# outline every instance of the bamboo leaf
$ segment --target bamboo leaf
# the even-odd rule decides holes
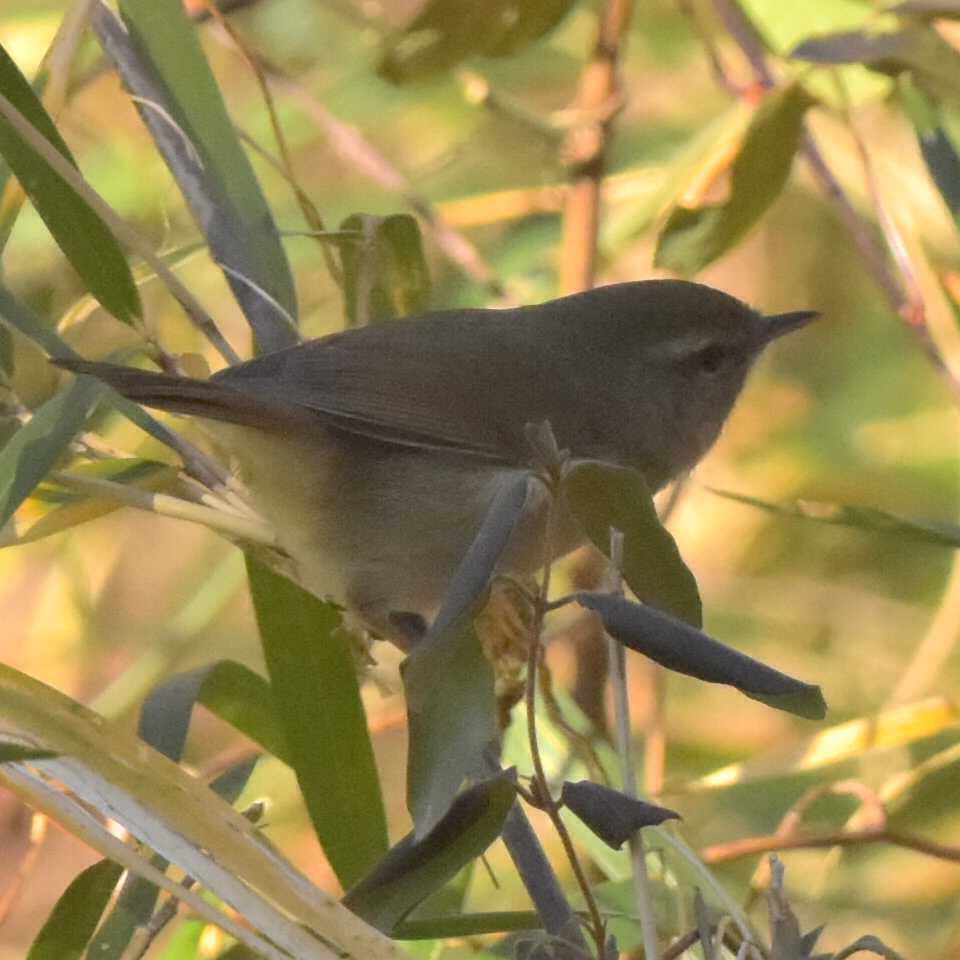
[[[252,596],[275,704],[293,767],[317,836],[336,874],[345,888],[357,880],[387,851],[388,841],[383,801],[348,635],[341,627],[340,612],[248,555],[247,566]]]
[[[0,117],[0,152],[71,265],[101,304],[119,319],[128,323],[141,316],[142,310],[137,290],[123,251],[114,235],[101,218],[21,135],[5,117]],[[77,164],[35,93],[5,50],[0,46],[0,95],[22,115],[74,168]]]
[[[696,581],[683,560],[673,538],[660,522],[649,489],[638,471],[594,461],[584,461],[574,464],[564,477],[563,488],[572,510],[582,522],[590,539],[600,551],[609,556],[611,527],[624,534],[622,574],[628,586],[641,601],[670,613],[698,628],[702,622],[702,609]]]
[[[27,960],[78,960],[82,957],[123,871],[120,865],[109,860],[101,860],[81,872],[70,884],[58,900],[52,912],[34,940],[27,955]]]
[[[105,5],[96,7],[92,21],[101,42],[131,93],[139,98],[136,105],[185,198],[251,327],[261,351],[268,352],[297,342],[296,322],[297,306],[292,276],[272,215],[240,142],[197,38],[196,31],[178,0],[122,0],[120,7],[123,26]]]

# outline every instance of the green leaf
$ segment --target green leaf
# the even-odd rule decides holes
[[[960,526],[948,522],[907,517],[868,507],[830,503],[808,500],[800,500],[793,503],[774,503],[743,494],[711,488],[706,488],[716,495],[778,515],[831,525],[850,527],[864,531],[905,536],[923,542],[953,548],[960,548]]]
[[[493,0],[480,4],[458,0],[426,0],[415,17],[406,27],[386,40],[378,70],[385,79],[397,84],[435,78],[466,58],[475,55],[503,56],[515,53],[556,26],[573,6],[573,0]]]
[[[82,957],[124,868],[110,860],[101,860],[81,872],[71,883],[57,902],[52,912],[32,944],[26,960],[78,960]]]
[[[702,624],[701,602],[695,579],[683,560],[673,538],[660,522],[649,490],[641,474],[631,469],[594,461],[582,461],[574,464],[563,478],[563,489],[572,510],[581,521],[593,544],[606,555],[610,555],[610,528],[619,529],[624,534],[622,574],[631,591],[643,602],[666,611],[696,627]]]
[[[419,227],[415,218],[404,213],[381,217],[364,214],[353,214],[341,223],[341,230],[356,233],[358,240],[340,244],[347,315],[351,326],[411,315],[421,311],[427,304],[430,291],[430,278],[423,252]]]
[[[173,174],[256,337],[259,349],[266,352],[290,345],[299,339],[296,330],[297,305],[292,275],[272,215],[247,156],[241,146],[219,90],[198,41],[196,31],[179,0],[121,0],[120,9],[126,31],[106,7],[99,8],[92,17],[97,34],[131,92],[142,99],[136,105]]]
[[[5,117],[0,117],[0,152],[71,265],[99,302],[117,318],[128,323],[141,316],[142,310],[136,286],[122,250],[113,234],[100,217],[22,136]],[[76,168],[73,157],[35,93],[5,50],[0,46],[0,93],[67,160]]]
[[[212,712],[254,741],[266,751],[293,767],[293,757],[288,745],[284,725],[274,700],[273,691],[268,681],[245,665],[229,660],[223,660],[201,670],[204,675],[196,699]]]
[[[478,936],[482,934],[542,930],[543,922],[535,911],[503,911],[499,912],[480,912],[438,917],[404,919],[394,927],[394,938],[400,940],[426,940]]]
[[[174,760],[180,760],[185,743],[194,704],[199,702],[288,764],[291,759],[271,687],[266,680],[244,665],[230,660],[221,661],[170,677],[154,688],[146,698],[141,708],[137,733],[153,747]]]
[[[348,634],[341,627],[341,614],[332,604],[324,602],[248,555],[247,566],[251,592],[269,676],[293,767],[317,836],[340,882],[347,888],[366,872],[389,848],[383,802]]]
[[[464,866],[483,853],[500,834],[505,819],[517,796],[512,776],[502,775],[474,785],[459,795],[445,815],[428,834],[419,839],[411,832],[391,849],[378,864],[345,895],[343,903],[360,917],[386,933],[393,933],[395,927],[414,907],[440,888]]]
[[[77,432],[82,428],[94,406],[104,392],[103,385],[89,377],[79,377],[36,410],[30,420],[14,434],[0,452],[0,527],[6,524],[17,508],[53,467]]]
[[[671,670],[709,682],[727,684],[734,687],[747,696],[773,707],[809,719],[821,720],[826,714],[826,705],[819,687],[796,680],[715,640],[685,623],[648,606],[634,603],[618,595],[584,591],[575,596],[581,605],[598,613],[606,629],[614,639]]]
[[[424,837],[444,817],[466,776],[480,769],[482,754],[496,735],[496,707],[493,669],[483,652],[473,624],[483,594],[522,514],[527,500],[528,476],[523,472],[502,487],[489,510],[472,545],[454,575],[440,611],[426,636],[418,642],[401,667],[407,705],[409,738],[407,778],[407,803],[414,820],[416,837]]]
[[[755,113],[731,168],[729,196],[725,203],[705,205],[694,209],[680,206],[674,208],[659,236],[655,257],[655,265],[685,275],[694,274],[723,255],[744,237],[777,198],[786,183],[802,135],[804,114],[815,101],[798,84],[766,95]]]

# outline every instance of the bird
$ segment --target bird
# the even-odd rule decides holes
[[[559,445],[574,459],[600,460],[638,470],[653,493],[692,468],[714,443],[756,359],[771,342],[818,316],[809,309],[767,316],[723,291],[685,280],[642,280],[611,284],[534,305],[438,311],[347,330],[256,357],[200,379],[87,360],[54,361],[71,372],[98,377],[122,395],[145,406],[199,418],[230,457],[256,508],[275,528],[279,544],[294,562],[299,582],[316,595],[341,602],[370,632],[407,648],[438,609],[451,578],[499,490],[531,463],[526,425],[548,421]],[[500,564],[499,570],[523,577],[542,564],[545,500],[533,496]],[[585,541],[585,534],[576,518],[567,513],[557,522],[553,556],[561,556]]]

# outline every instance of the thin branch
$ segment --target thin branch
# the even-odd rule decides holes
[[[850,847],[878,843],[883,843],[913,850],[938,859],[960,864],[960,848],[938,843],[913,834],[895,831],[884,828],[870,828],[861,830],[817,833],[800,833],[787,836],[770,835],[753,837],[710,846],[701,850],[700,854],[704,862],[711,865],[773,852],[800,849],[818,849],[839,846]]]
[[[626,40],[632,9],[631,0],[606,0],[600,14],[600,20],[592,54],[582,73],[575,106],[584,119],[572,126],[566,138],[565,153],[571,172],[564,210],[560,273],[561,292],[569,293],[592,287],[595,280],[601,192],[612,131],[612,121],[622,102],[618,76],[619,58]]]

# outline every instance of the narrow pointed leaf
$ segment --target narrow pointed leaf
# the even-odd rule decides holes
[[[51,914],[30,947],[26,960],[80,960],[97,926],[123,870],[120,865],[109,860],[102,860],[80,872],[57,902]]]
[[[449,808],[466,775],[479,769],[483,752],[496,733],[494,673],[483,652],[472,623],[481,599],[527,503],[528,477],[523,472],[504,485],[491,506],[470,549],[454,575],[436,620],[401,666],[407,705],[409,734],[407,782],[407,803],[415,824],[416,836],[422,838],[433,829]]]
[[[503,775],[494,779],[478,783],[459,794],[448,811],[428,834],[419,839],[412,832],[391,848],[381,861],[344,896],[343,903],[357,915],[386,933],[393,933],[395,927],[412,909],[454,877],[459,870],[480,855],[499,836],[505,819],[516,798],[513,776]]]
[[[815,101],[798,84],[767,95],[753,117],[731,168],[729,196],[725,202],[692,208],[681,206],[674,208],[659,236],[655,257],[655,265],[685,275],[695,274],[724,254],[743,238],[778,197],[787,181],[803,130],[804,114]]]
[[[4,525],[60,458],[75,435],[82,428],[93,408],[104,392],[104,387],[92,378],[79,377],[36,410],[30,420],[16,432],[0,451],[0,528]]]
[[[198,669],[169,677],[150,692],[141,708],[138,727],[138,734],[155,749],[174,760],[180,760],[185,743],[194,705],[199,701],[279,758],[289,762],[290,758],[283,728],[269,683],[249,668],[234,661],[222,660]]]
[[[342,628],[339,611],[248,555],[247,566],[253,602],[271,685],[293,767],[318,839],[343,886],[348,887],[367,871],[388,849],[386,822],[381,791],[348,635]]]
[[[583,461],[573,465],[563,479],[564,492],[573,511],[583,524],[588,535],[596,547],[609,556],[611,526],[624,534],[622,575],[632,592],[642,601],[672,614],[696,627],[702,624],[701,602],[695,579],[683,560],[673,538],[660,522],[649,489],[638,471],[594,461]]]
[[[297,342],[296,322],[297,306],[292,276],[275,224],[248,157],[243,150],[197,38],[196,30],[178,0],[122,0],[120,7],[123,24],[104,5],[97,5],[91,18],[95,31],[130,92],[139,98],[137,108],[179,186],[256,337],[259,348],[266,353]]]
[[[650,607],[631,602],[612,593],[577,593],[577,602],[599,614],[607,631],[619,642],[670,669],[705,681],[731,685],[749,697],[773,707],[810,719],[823,719],[826,707],[819,687],[796,680],[720,643],[685,623]]]
[[[658,825],[669,819],[681,819],[675,811],[631,797],[624,793],[589,781],[570,782],[565,781],[561,790],[561,803],[573,812],[599,837],[613,849],[620,849],[640,828]]]
[[[141,315],[142,310],[136,286],[121,247],[113,234],[103,221],[30,144],[26,142],[6,118],[0,117],[0,152],[64,254],[90,291],[108,311],[124,322],[130,322]],[[76,163],[35,93],[5,50],[0,46],[0,94],[34,126],[50,145],[76,168]]]

